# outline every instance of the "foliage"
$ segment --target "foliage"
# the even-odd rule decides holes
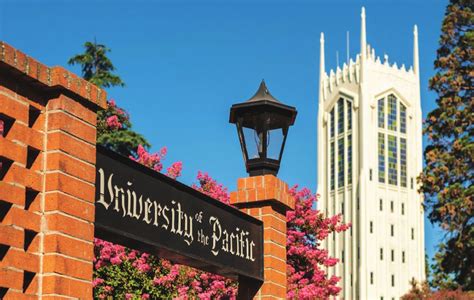
[[[474,110],[473,80],[474,76],[473,60],[474,54],[474,25],[473,0],[451,0],[447,8],[443,23],[440,44],[434,64],[437,73],[430,79],[430,89],[437,93],[437,107],[429,113],[425,125],[424,132],[428,135],[429,143],[424,152],[426,167],[419,178],[421,185],[420,191],[425,194],[425,203],[431,222],[438,224],[447,232],[436,256],[432,283],[438,288],[459,286],[469,290],[474,290],[474,259],[468,259],[474,257],[474,221],[473,217],[474,179]]]
[[[331,296],[337,296],[341,289],[337,284],[341,278],[334,276],[328,277],[325,268],[336,266],[338,259],[329,256],[328,251],[321,249],[320,242],[327,238],[331,234],[336,234],[336,232],[342,232],[348,229],[350,225],[341,223],[341,214],[326,218],[320,211],[313,209],[317,200],[317,196],[311,193],[309,189],[304,188],[299,191],[296,185],[289,191],[295,199],[295,211],[287,211],[287,262],[288,292],[287,297],[293,299],[327,299]]]
[[[401,300],[469,300],[473,299],[474,295],[472,292],[464,292],[459,289],[455,290],[440,290],[434,291],[430,289],[427,282],[424,282],[420,284],[414,279],[410,282],[411,288],[408,293],[401,297]]]
[[[111,51],[111,50],[102,44],[97,44],[94,40],[94,43],[88,42],[84,43],[85,52],[81,54],[78,54],[69,59],[68,63],[71,65],[80,64],[82,67],[82,74],[83,78],[100,87],[107,88],[115,86],[123,86],[125,85],[119,76],[115,75],[112,72],[116,69],[106,54]]]
[[[125,156],[133,155],[134,157],[137,155],[136,150],[139,146],[148,148],[151,146],[142,135],[133,131],[129,116],[124,110],[117,106],[114,100],[107,101],[107,108],[98,112],[97,125],[97,143]]]

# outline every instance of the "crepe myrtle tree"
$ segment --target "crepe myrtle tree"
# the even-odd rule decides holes
[[[95,238],[94,245],[95,256],[94,263],[94,298],[99,299],[115,298],[122,299],[236,299],[238,283],[218,275],[205,272],[186,266],[175,264],[165,259]],[[289,191],[295,199],[295,210],[287,213],[287,255],[288,299],[325,299],[339,294],[341,288],[337,286],[340,278],[328,275],[326,271],[328,267],[333,267],[338,263],[338,259],[329,256],[327,251],[322,249],[320,243],[330,235],[347,230],[350,225],[341,223],[341,215],[327,217],[314,208],[318,197],[308,189],[295,186]],[[162,172],[174,179],[178,178],[182,171],[182,163],[177,161],[165,169],[163,163],[168,150],[164,147],[155,153],[149,153],[143,145],[139,145],[135,151],[130,154],[130,158],[158,172]],[[230,205],[229,191],[206,173],[198,172],[194,188],[222,202]],[[99,121],[100,129],[98,139],[104,134],[109,135],[122,129],[124,120],[128,120],[128,114],[116,106],[115,102],[109,100],[109,108],[104,120]]]

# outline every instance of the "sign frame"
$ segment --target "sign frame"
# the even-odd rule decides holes
[[[196,190],[191,187],[153,170],[126,157],[112,151],[102,146],[97,145],[95,205],[96,209],[95,230],[95,237],[123,245],[130,248],[156,255],[180,264],[186,265],[233,279],[239,280],[239,297],[240,299],[247,289],[249,295],[257,291],[263,281],[263,222],[231,206],[221,202]],[[202,202],[203,206],[211,206],[227,215],[232,215],[237,222],[226,220],[228,224],[241,223],[250,225],[254,228],[258,228],[258,232],[252,234],[257,236],[256,243],[259,250],[255,252],[256,271],[249,271],[236,269],[216,259],[212,260],[196,254],[177,249],[146,237],[119,229],[110,225],[113,223],[104,216],[107,210],[97,201],[100,197],[100,177],[99,170],[106,167],[110,163],[117,164],[113,168],[130,168],[130,173],[139,173],[156,182],[158,187],[152,189],[158,194],[163,186],[173,191],[174,195],[183,195],[186,199],[193,198]]]

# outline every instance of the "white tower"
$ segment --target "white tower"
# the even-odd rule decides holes
[[[410,279],[424,280],[424,235],[422,197],[417,191],[416,178],[422,169],[422,128],[418,55],[417,27],[414,28],[413,68],[406,70],[405,66],[389,65],[387,55],[382,62],[366,41],[365,11],[362,7],[361,22],[360,52],[354,61],[326,74],[324,60],[324,34],[321,35],[319,97],[318,110],[318,191],[320,195],[319,209],[329,215],[342,214],[344,222],[352,223],[351,230],[328,238],[324,246],[329,250],[329,254],[341,260],[337,268],[330,268],[330,275],[341,276],[341,299],[380,299],[385,300],[398,299],[409,290]]]

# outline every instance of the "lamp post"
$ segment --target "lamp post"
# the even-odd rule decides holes
[[[280,167],[281,160],[289,128],[294,124],[297,112],[294,107],[283,104],[271,95],[263,79],[259,88],[254,96],[245,102],[232,105],[230,112],[230,123],[236,124],[247,172],[252,176],[266,175],[270,174],[276,176]]]

